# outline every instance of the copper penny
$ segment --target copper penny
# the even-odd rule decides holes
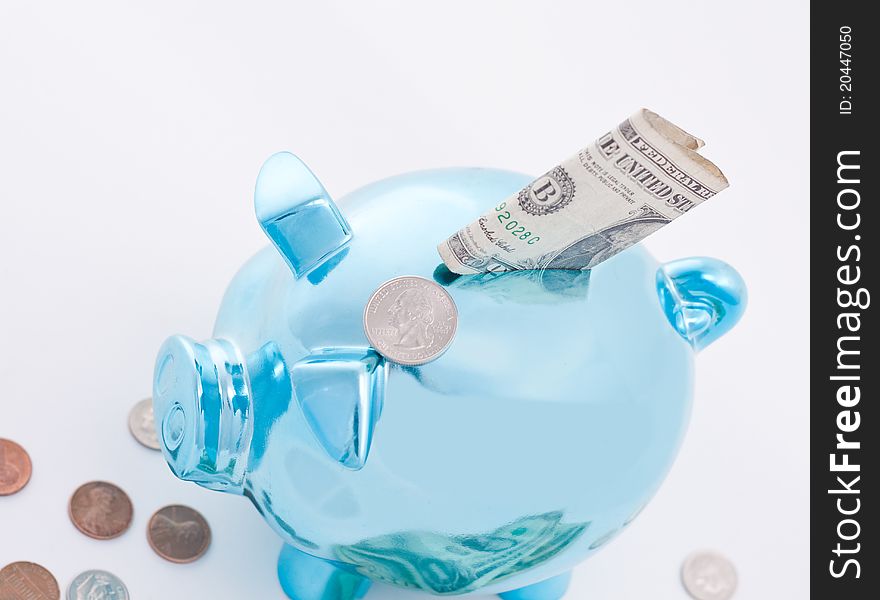
[[[60,600],[60,588],[54,576],[45,568],[35,563],[22,561],[9,564],[0,570],[0,600]]]
[[[186,563],[194,561],[202,556],[207,550],[211,541],[211,531],[207,522],[200,513],[189,507],[180,505],[171,505],[160,509],[150,519],[147,532],[148,541],[153,550],[163,558],[176,563]]]
[[[132,520],[133,512],[132,504],[127,494],[117,486],[103,481],[95,481],[84,484],[77,489],[72,496],[69,503],[69,515],[74,525],[83,533],[95,539],[109,539],[117,537],[127,530]]]
[[[30,479],[32,471],[32,464],[28,453],[19,445],[11,440],[0,438],[0,496],[12,495],[25,487]]]

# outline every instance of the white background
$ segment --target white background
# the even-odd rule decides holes
[[[53,570],[63,589],[80,570],[103,567],[121,576],[136,598],[282,598],[274,573],[279,542],[248,502],[175,480],[159,455],[135,444],[125,427],[129,406],[149,393],[154,354],[171,332],[208,338],[223,289],[239,265],[266,242],[252,214],[252,188],[259,166],[275,150],[290,149],[305,159],[336,198],[375,179],[414,169],[459,165],[489,166],[538,173],[573,153],[644,105],[708,141],[704,154],[722,167],[732,188],[656,234],[645,243],[662,260],[697,254],[723,258],[740,270],[750,287],[750,305],[741,325],[698,357],[695,411],[680,456],[659,494],[629,530],[576,570],[569,600],[684,599],[678,567],[690,551],[711,547],[732,558],[740,574],[739,598],[803,599],[808,595],[808,124],[808,19],[806,2],[442,2],[184,2],[47,2],[1,0],[0,22],[0,436],[17,440],[31,452],[34,478],[23,493],[0,499],[0,566],[15,560],[34,560]],[[149,549],[143,532],[151,511],[176,501],[201,509],[213,526],[214,542],[205,558],[187,567],[164,562]],[[90,479],[113,480],[129,492],[135,505],[135,523],[123,537],[103,543],[81,536],[68,521],[66,503],[75,486]],[[418,598],[377,585],[367,600]]]

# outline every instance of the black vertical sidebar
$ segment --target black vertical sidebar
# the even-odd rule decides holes
[[[823,599],[855,600],[880,598],[880,535],[877,530],[880,495],[880,478],[876,458],[880,441],[880,384],[880,365],[873,350],[878,343],[874,302],[880,303],[876,282],[880,264],[877,259],[878,203],[877,179],[880,175],[875,141],[877,102],[876,86],[878,46],[872,3],[846,1],[811,3],[811,118],[810,200],[811,208],[811,305],[811,562],[811,596]]]

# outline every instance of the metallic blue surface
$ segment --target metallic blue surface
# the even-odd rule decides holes
[[[370,580],[357,574],[338,568],[329,562],[302,552],[286,544],[282,549],[278,564],[278,577],[283,590],[293,600],[331,600],[348,599],[357,600],[365,596],[371,585]]]
[[[364,466],[370,449],[374,427],[381,413],[387,364],[374,350],[331,348],[313,352],[311,356],[295,363],[292,367],[292,381],[295,391],[295,396],[312,431],[329,456],[341,464],[352,469],[359,469]]]
[[[324,187],[301,160],[289,152],[279,152],[268,159],[263,166],[257,180],[254,203],[257,218],[266,234],[279,251],[296,277],[301,277],[327,260],[344,248],[351,239],[351,230]]]
[[[562,599],[569,585],[571,578],[570,572],[568,572],[550,579],[522,588],[500,594],[501,600],[558,600]]]
[[[716,259],[704,258],[686,258],[664,264],[657,272],[657,286],[663,308],[672,325],[698,350],[704,348],[725,333],[741,318],[747,303],[746,287],[738,273],[729,265]]]
[[[734,324],[744,307],[745,289],[733,269],[711,259],[687,259],[661,267],[641,246],[632,247],[589,272],[533,271],[458,277],[447,271],[434,246],[488,207],[531,181],[527,175],[488,169],[453,169],[412,173],[372,183],[341,200],[336,220],[332,201],[308,169],[291,155],[275,155],[264,168],[257,186],[257,214],[274,244],[247,262],[230,284],[218,315],[213,340],[199,343],[184,337],[172,337],[159,352],[154,385],[154,408],[164,454],[175,475],[211,488],[247,495],[288,546],[278,563],[286,592],[299,600],[351,600],[356,592],[344,573],[440,595],[510,592],[563,575],[625,527],[654,494],[672,463],[685,430],[691,405],[694,349],[705,346]],[[386,363],[369,348],[361,323],[365,302],[380,283],[403,274],[433,278],[450,292],[459,310],[458,333],[445,355],[417,368]],[[316,199],[329,212],[318,219],[268,227]],[[311,561],[301,553],[332,561],[314,572],[313,587],[298,584]]]

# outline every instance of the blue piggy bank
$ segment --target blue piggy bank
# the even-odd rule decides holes
[[[279,153],[268,159],[258,178],[255,196],[257,218],[273,244],[247,262],[230,284],[218,315],[213,339],[201,342],[175,335],[161,347],[154,374],[154,411],[164,456],[176,476],[210,489],[246,495],[284,542],[277,568],[283,590],[296,600],[347,600],[364,597],[372,580],[438,595],[494,593],[507,600],[555,600],[564,596],[570,570],[627,526],[657,490],[672,463],[685,430],[691,405],[694,353],[720,336],[738,320],[746,303],[743,281],[731,267],[715,259],[691,258],[660,265],[638,245],[588,271],[544,270],[457,276],[444,268],[434,247],[477,215],[532,181],[527,175],[491,169],[454,169],[418,172],[386,179],[351,193],[338,208],[308,168],[290,153]],[[368,344],[363,325],[364,306],[378,285],[401,275],[423,276],[445,287],[458,309],[458,333],[443,356],[420,367],[388,362]]]

